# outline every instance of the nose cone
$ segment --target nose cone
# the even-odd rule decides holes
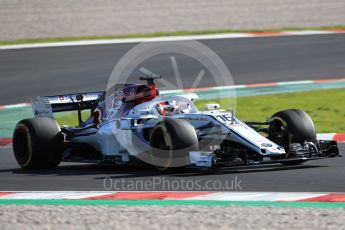
[[[286,152],[284,148],[280,146],[273,144],[264,143],[260,145],[262,146],[261,151],[262,155],[267,156],[273,156],[282,155],[286,154]]]

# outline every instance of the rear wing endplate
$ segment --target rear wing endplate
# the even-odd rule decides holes
[[[53,113],[56,112],[72,111],[89,109],[91,110],[95,109],[98,105],[99,101],[104,99],[105,93],[103,90],[98,92],[91,92],[74,94],[70,94],[50,96],[42,96],[36,97],[38,98],[32,102],[32,107],[35,117],[38,116],[53,117]]]

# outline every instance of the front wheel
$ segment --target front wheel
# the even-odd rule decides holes
[[[58,166],[62,159],[63,151],[63,141],[64,139],[59,126],[54,119],[44,117],[39,117],[35,118],[21,120],[16,126],[13,135],[13,149],[16,160],[20,167],[27,169],[49,169]]]
[[[189,151],[198,150],[199,146],[198,139],[194,128],[189,122],[180,119],[176,119],[166,118],[155,126],[155,127],[152,131],[150,138],[151,152],[151,163],[158,169],[162,171],[171,168],[176,168],[186,166],[190,164],[189,155]]]
[[[290,144],[294,143],[298,143],[302,144],[306,141],[312,141],[316,140],[316,134],[314,125],[312,120],[308,114],[304,111],[296,109],[287,109],[273,114],[270,120],[269,131],[269,139],[278,144],[283,146],[287,152],[287,158],[291,157],[289,152],[289,148]],[[303,161],[298,160],[283,164],[287,165],[294,165],[303,163]]]

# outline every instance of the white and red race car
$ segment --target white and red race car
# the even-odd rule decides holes
[[[309,116],[304,111],[293,109],[276,112],[267,122],[244,122],[234,116],[233,112],[219,109],[219,104],[209,104],[204,111],[199,111],[193,103],[197,98],[196,94],[161,96],[154,82],[155,77],[147,76],[140,79],[147,80],[147,84],[129,84],[116,86],[113,93],[98,92],[38,97],[32,104],[35,118],[25,119],[21,121],[16,125],[13,136],[13,148],[16,159],[20,167],[28,169],[52,168],[58,166],[61,161],[76,162],[104,162],[122,165],[151,164],[162,170],[170,168],[187,166],[202,167],[213,167],[225,165],[248,165],[278,163],[289,165],[322,158],[340,156],[336,141],[329,141],[317,140],[313,123]],[[64,126],[60,127],[54,119],[53,112],[67,111],[78,110],[79,125],[75,127]],[[86,121],[82,121],[81,110],[90,110],[90,116]]]

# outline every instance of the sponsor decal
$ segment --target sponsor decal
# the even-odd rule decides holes
[[[261,145],[264,147],[272,147],[272,144],[268,143],[262,143]]]
[[[105,102],[106,106],[107,116],[106,114],[106,119],[111,119],[115,117],[116,117],[117,113],[122,105],[122,99],[124,96],[123,92],[121,91],[117,91],[112,95],[107,98]]]

